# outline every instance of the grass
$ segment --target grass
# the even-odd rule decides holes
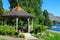
[[[40,37],[43,38],[45,40],[60,40],[60,34],[56,33],[50,33],[55,36],[44,36],[44,35]]]
[[[50,32],[48,36],[47,33],[43,35],[37,34],[35,34],[36,37],[41,38],[45,40],[60,40],[60,34],[58,33]]]
[[[5,40],[7,39],[0,38],[0,40]]]

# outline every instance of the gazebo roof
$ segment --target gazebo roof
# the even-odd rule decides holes
[[[7,14],[4,14],[4,16],[12,16],[23,17],[34,17],[32,15],[23,10],[20,6],[16,6],[12,11]]]

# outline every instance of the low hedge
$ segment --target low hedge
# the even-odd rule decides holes
[[[2,26],[0,26],[0,35],[9,35],[13,36],[17,33],[14,27],[6,25]]]
[[[47,26],[41,25],[34,25],[34,28],[32,32],[35,33],[40,33],[47,30]]]

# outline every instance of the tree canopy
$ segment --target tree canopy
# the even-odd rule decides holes
[[[3,12],[3,7],[2,0],[0,0],[0,14],[4,13]]]
[[[42,4],[42,0],[9,0],[10,5],[10,9],[11,11],[14,7],[19,6],[21,6],[23,9],[29,13],[30,13],[35,16],[36,16],[36,17],[37,20],[35,20],[39,22],[39,20],[43,21],[42,20],[41,16],[42,17],[43,17],[42,14],[42,9],[41,8]],[[40,18],[41,18],[41,19],[40,19]]]

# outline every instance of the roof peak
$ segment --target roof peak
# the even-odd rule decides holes
[[[17,5],[14,9],[13,7],[13,11],[16,10],[21,10],[19,11],[23,10],[22,7],[18,6]]]

